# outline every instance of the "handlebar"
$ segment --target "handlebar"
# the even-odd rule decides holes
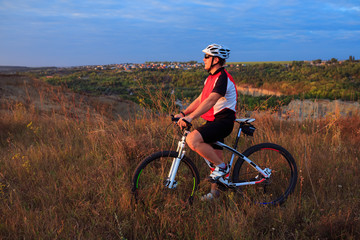
[[[182,119],[186,124],[186,125],[185,129],[189,131],[190,131],[190,130],[192,126],[192,124],[184,119]],[[176,123],[182,118],[175,118],[174,115],[171,115],[171,121],[175,123]],[[184,128],[185,127],[181,128],[184,129]]]

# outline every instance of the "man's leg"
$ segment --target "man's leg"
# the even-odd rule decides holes
[[[211,183],[211,189],[210,193],[216,198],[220,196],[220,192],[218,188],[218,184],[216,183]],[[214,149],[215,151],[215,152],[220,159],[223,159],[223,150],[218,149]]]
[[[195,130],[189,134],[186,141],[191,149],[195,151],[201,156],[213,163],[216,166],[215,169],[211,172],[210,176],[213,180],[217,180],[222,177],[226,175],[229,171],[229,169],[225,163],[223,161],[222,157],[222,153],[217,150],[216,150],[209,144],[204,142],[203,138],[199,131]]]
[[[189,134],[187,138],[187,143],[190,148],[197,153],[217,166],[224,163],[223,160],[223,150],[217,149],[215,149],[210,145],[204,142],[202,137],[200,133],[196,130],[195,130]],[[220,194],[217,183],[211,183],[211,191],[207,194],[205,195],[200,199],[204,200],[208,200],[219,197]]]
[[[188,135],[186,140],[188,145],[191,149],[199,154],[199,155],[213,163],[213,164],[217,166],[223,163],[224,163],[222,157],[222,151],[220,150],[216,150],[209,144],[204,142],[203,138],[200,133],[196,130],[195,130]]]

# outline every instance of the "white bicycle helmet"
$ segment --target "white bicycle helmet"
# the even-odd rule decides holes
[[[212,56],[219,57],[223,59],[228,59],[229,57],[230,49],[222,45],[213,43],[215,44],[211,44],[203,50],[201,51]]]

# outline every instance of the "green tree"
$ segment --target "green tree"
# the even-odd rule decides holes
[[[330,63],[334,63],[332,64],[338,63],[338,60],[335,58],[331,58]]]

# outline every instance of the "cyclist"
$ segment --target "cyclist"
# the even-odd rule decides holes
[[[185,128],[186,124],[183,120],[190,122],[199,117],[205,119],[206,123],[190,133],[186,140],[189,147],[201,156],[209,161],[215,166],[210,175],[211,180],[218,181],[229,173],[229,168],[223,161],[222,147],[210,144],[217,141],[223,142],[225,137],[227,137],[232,131],[234,124],[236,110],[237,96],[237,90],[235,84],[231,75],[225,70],[224,65],[229,56],[230,50],[224,46],[219,44],[211,44],[202,51],[206,54],[203,59],[205,66],[204,68],[209,72],[209,76],[206,78],[202,92],[187,108],[175,116],[180,118],[178,125]],[[206,200],[216,197],[219,193],[216,189],[216,184],[214,183],[211,188],[211,192],[202,198]]]

